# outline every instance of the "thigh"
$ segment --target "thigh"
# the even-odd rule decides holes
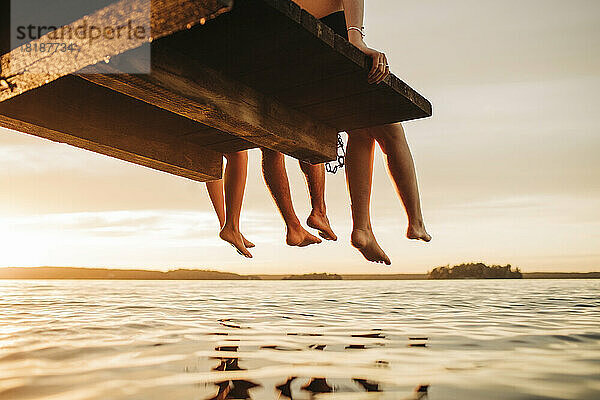
[[[343,10],[342,0],[292,0],[302,8],[317,18],[322,18],[335,12]]]
[[[371,129],[371,134],[374,139],[378,142],[380,147],[385,154],[389,154],[390,150],[397,148],[398,145],[404,146],[406,143],[406,139],[403,127],[401,123],[395,123],[378,126]]]

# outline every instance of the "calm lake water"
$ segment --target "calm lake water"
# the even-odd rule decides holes
[[[495,280],[491,281],[113,281],[0,281],[0,399],[453,399],[600,399],[600,280]]]

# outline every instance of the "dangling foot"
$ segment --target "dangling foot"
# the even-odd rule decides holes
[[[315,236],[311,234],[299,225],[296,227],[290,228],[288,225],[287,229],[286,242],[289,246],[305,247],[313,244],[317,244],[321,243],[321,240]]]
[[[243,238],[240,232],[230,227],[226,224],[219,233],[219,237],[223,240],[229,243],[236,248],[237,252],[248,258],[252,258],[252,254],[249,252],[244,244]]]
[[[353,246],[359,250],[368,261],[380,263],[384,263],[387,265],[391,265],[391,261],[378,244],[371,230],[361,229],[354,229],[351,236],[351,242]]]
[[[246,248],[251,248],[255,247],[255,244],[254,244],[248,240],[242,235],[242,239]]]
[[[327,240],[336,241],[337,237],[333,231],[331,227],[328,219],[325,214],[318,214],[313,210],[309,216],[307,220],[307,225],[312,228],[318,230],[321,237]]]
[[[407,231],[407,235],[406,233],[407,238],[415,240],[420,240],[426,242],[431,241],[432,237],[427,232],[425,228],[423,222],[415,224],[409,224]]]

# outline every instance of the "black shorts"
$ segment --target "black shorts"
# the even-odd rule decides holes
[[[338,11],[320,19],[324,23],[330,27],[334,32],[348,40],[348,35],[344,11]]]

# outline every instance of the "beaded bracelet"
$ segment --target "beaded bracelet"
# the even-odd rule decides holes
[[[347,31],[355,30],[359,32],[360,33],[362,38],[366,37],[365,36],[365,33],[363,31],[364,27],[361,27],[351,26],[347,28]]]

